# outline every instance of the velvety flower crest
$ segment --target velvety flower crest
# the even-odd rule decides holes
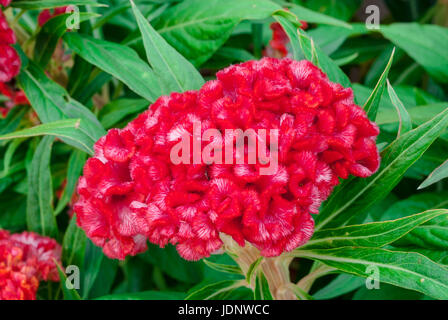
[[[124,129],[112,129],[95,144],[95,156],[87,161],[78,184],[79,199],[74,207],[79,225],[97,246],[101,246],[108,257],[121,259],[145,251],[147,240],[162,247],[168,244],[175,245],[180,255],[187,260],[197,260],[208,256],[222,247],[220,232],[229,235],[242,247],[247,241],[258,248],[263,256],[276,256],[306,243],[313,233],[314,223],[311,214],[317,214],[321,203],[326,200],[339,181],[351,175],[362,177],[370,176],[378,169],[380,160],[375,141],[380,130],[353,101],[353,90],[329,81],[324,73],[310,62],[285,59],[265,58],[231,66],[217,73],[217,79],[205,83],[200,90],[162,96]],[[235,138],[224,134],[227,129],[277,130],[278,139],[278,169],[271,175],[260,174],[264,164],[258,161],[254,164],[235,161],[249,157],[247,149],[237,152]],[[170,157],[172,149],[185,136],[194,137],[194,123],[201,123],[201,133],[208,129],[217,129],[222,135],[202,144],[199,149],[204,153],[209,143],[224,149],[232,147],[232,162],[208,163],[204,161],[173,164]],[[264,140],[259,137],[257,141],[270,153],[269,143],[275,137],[268,134]]]

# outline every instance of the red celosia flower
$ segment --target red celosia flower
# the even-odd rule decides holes
[[[270,41],[263,54],[264,56],[278,58],[283,58],[288,56],[288,50],[287,46],[290,41],[288,36],[284,30],[281,24],[277,22],[273,22],[275,23],[271,23],[270,28],[272,31],[272,38]],[[303,21],[299,21],[302,24],[301,29],[306,30],[308,26],[307,22]]]
[[[232,66],[219,72],[216,80],[207,82],[199,91],[190,91],[161,97],[145,112],[121,130],[113,129],[95,144],[95,156],[87,161],[78,186],[79,200],[74,207],[80,225],[95,244],[102,246],[109,257],[122,259],[146,250],[146,240],[164,247],[168,243],[175,245],[181,256],[189,260],[196,260],[210,255],[222,246],[219,233],[228,234],[243,247],[246,241],[258,247],[264,256],[275,256],[304,244],[312,236],[314,224],[310,214],[317,214],[321,204],[330,194],[341,178],[347,178],[350,174],[363,177],[373,174],[379,168],[379,155],[374,141],[379,133],[378,126],[368,120],[364,111],[354,103],[352,90],[330,82],[325,74],[310,62],[265,58]],[[226,129],[278,129],[278,170],[270,175],[260,175],[261,164],[237,164],[199,163],[174,165],[170,158],[171,149],[186,135],[193,136],[194,122],[201,122],[201,132],[213,128],[224,133]],[[225,136],[212,142],[223,149],[235,146],[235,139]],[[249,156],[245,148],[244,155],[234,151],[233,159]],[[269,152],[270,135],[264,142]]]
[[[16,43],[16,38],[13,32],[9,27],[6,18],[0,9],[0,82],[8,82],[18,74],[20,69],[20,59],[17,53],[10,45]]]
[[[59,281],[58,270],[53,260],[60,261],[61,257],[61,247],[56,241],[50,238],[41,236],[31,232],[24,232],[20,234],[14,234],[10,235],[6,230],[0,230],[0,300],[11,300],[15,299],[22,300],[34,300],[39,285],[39,281]]]
[[[38,17],[38,23],[41,28],[45,23],[46,23],[52,18],[66,13],[66,8],[67,10],[68,6],[63,6],[65,7],[60,7],[56,8],[52,11],[49,10],[51,9],[46,9],[40,12],[39,16]]]

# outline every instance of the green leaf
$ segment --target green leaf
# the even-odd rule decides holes
[[[15,107],[9,111],[7,117],[3,119],[0,119],[0,134],[4,134],[9,133],[15,130],[16,130],[20,123],[26,112],[26,108],[20,107]]]
[[[55,237],[58,235],[58,229],[55,217],[53,211],[53,196],[52,181],[50,169],[50,165],[51,151],[54,137],[44,137],[38,146],[34,154],[28,174],[27,218],[28,230],[33,231],[46,236]]]
[[[11,162],[12,162],[14,155],[17,149],[25,140],[26,139],[16,139],[11,142],[7,148],[3,156],[3,169],[0,173],[0,178],[7,177],[10,173]]]
[[[84,257],[87,240],[87,238],[83,230],[78,227],[76,223],[76,215],[74,215],[70,221],[66,231],[64,237],[62,244],[62,258],[66,266],[67,265],[75,265],[81,268],[84,262]]]
[[[292,23],[291,21],[284,17],[278,14],[281,12],[277,12],[274,14],[274,18],[282,25],[283,29],[286,33],[287,34],[290,41],[290,46],[292,51],[292,55],[293,59],[298,61],[304,59],[304,55],[301,49],[297,26]]]
[[[445,250],[439,250],[422,248],[418,247],[416,247],[408,246],[404,248],[396,247],[391,247],[391,250],[398,250],[410,252],[415,252],[423,255],[435,262],[443,266],[448,269],[448,250],[444,249]]]
[[[64,300],[82,300],[82,299],[76,289],[68,289],[66,285],[67,278],[61,267],[55,259],[54,262],[56,264],[58,272],[60,279],[60,283],[63,293],[64,296]]]
[[[204,83],[204,79],[192,64],[167,43],[154,29],[141,13],[135,5],[133,1],[131,1],[134,14],[138,24],[146,51],[147,58],[152,67],[162,84],[162,93],[166,95],[172,92],[183,92],[189,90],[199,90]]]
[[[89,294],[100,272],[101,266],[103,259],[107,259],[104,255],[101,248],[94,245],[91,240],[87,240],[86,245],[84,259],[84,263],[82,269],[83,271],[81,275],[82,279],[81,281],[82,285],[82,296],[84,299],[89,297]]]
[[[298,30],[299,44],[300,42],[301,49],[306,59],[311,61],[316,64],[327,74],[328,78],[332,81],[340,84],[345,87],[352,87],[349,79],[347,76],[332,59],[325,54],[317,44],[308,36],[306,32],[302,30]]]
[[[391,143],[382,153],[382,159],[380,168],[375,174],[368,178],[362,179],[350,178],[335,189],[329,200],[325,203],[320,213],[316,219],[316,231],[322,229],[324,226],[331,227],[342,225],[352,216],[360,213],[366,210],[376,202],[386,197],[389,192],[397,185],[406,171],[414,162],[418,160],[429,147],[445,129],[448,123],[448,108],[431,120],[411,131],[403,135],[398,139]]]
[[[71,15],[71,13],[59,15],[50,19],[42,28],[37,35],[36,39],[36,43],[34,49],[34,61],[38,63],[41,67],[45,68],[52,56],[60,38],[66,33],[67,29],[67,20]],[[97,17],[98,15],[94,13],[88,12],[80,12],[79,15],[79,24],[93,17]]]
[[[267,0],[229,0],[225,1],[219,0],[186,0],[164,11],[163,13],[153,24],[155,28],[167,41],[173,47],[197,67],[210,58],[217,49],[223,45],[230,36],[234,28],[241,20],[248,19],[264,19],[270,16],[274,11],[282,9],[279,5]]]
[[[325,54],[318,45],[316,45],[312,38],[307,35],[304,31],[299,29],[298,20],[293,14],[285,11],[278,11],[274,13],[274,17],[282,26],[289,38],[294,60],[299,60],[306,58],[321,68],[328,76],[331,81],[339,83],[346,87],[350,87],[351,85],[350,80],[334,61]]]
[[[430,220],[426,223],[419,226],[413,230],[403,238],[393,244],[395,246],[417,246],[422,248],[426,248],[436,250],[448,250],[448,217],[444,216],[440,216]]]
[[[103,296],[110,293],[111,289],[114,284],[115,280],[118,270],[119,264],[119,260],[115,259],[109,259],[105,256],[101,261],[100,270],[90,290],[87,298],[91,299]]]
[[[381,247],[391,243],[399,239],[418,226],[436,217],[441,216],[446,220],[448,219],[448,210],[442,209],[436,209],[394,220],[382,222],[375,222],[358,225],[348,226],[330,229],[323,229],[315,232],[311,240],[298,250],[305,249],[316,248],[320,249],[327,248],[350,246],[377,247]]]
[[[399,119],[399,127],[397,137],[398,138],[403,134],[407,133],[408,131],[412,130],[412,122],[410,116],[408,112],[401,101],[398,97],[390,83],[388,79],[387,81],[387,85],[389,96],[395,108],[396,108]]]
[[[128,116],[138,113],[148,108],[148,101],[144,99],[128,99],[124,98],[122,99],[115,100],[109,103],[101,109],[100,114],[100,121],[105,128],[110,128],[112,127]]]
[[[418,189],[422,189],[427,187],[448,177],[448,160],[447,160],[433,171],[419,186]]]
[[[296,4],[291,4],[290,11],[296,15],[299,19],[308,22],[306,23],[311,23],[331,25],[345,28],[352,29],[352,27],[349,23],[318,12]]]
[[[77,150],[74,150],[69,158],[68,165],[66,181],[66,185],[56,207],[55,211],[55,215],[58,215],[67,205],[71,201],[78,179],[81,174],[86,158],[86,154]]]
[[[204,259],[203,262],[209,267],[219,272],[234,274],[242,275],[243,274],[241,269],[237,266],[233,265],[226,265],[213,262],[206,259]]]
[[[234,290],[243,286],[244,286],[244,280],[224,280],[216,283],[208,284],[199,288],[193,289],[191,293],[190,292],[184,300],[208,300],[212,299],[215,300],[219,299],[223,299],[227,296]]]
[[[128,293],[116,294],[108,295],[95,299],[97,300],[185,300],[185,293],[181,292],[172,292],[150,291],[142,291],[144,292]]]
[[[162,93],[159,82],[153,70],[141,59],[135,51],[125,46],[110,42],[93,38],[86,35],[71,32],[65,34],[63,38],[69,47],[84,59],[123,82],[133,91],[142,97],[152,102],[156,100]]]
[[[380,103],[383,94],[390,68],[391,68],[395,51],[395,47],[390,56],[389,60],[374,89],[369,97],[365,103],[363,107],[367,115],[370,120],[375,121]]]
[[[299,300],[315,300],[315,298],[309,294],[297,285],[292,283],[291,282],[290,287],[296,296]]]
[[[0,136],[0,140],[6,140],[30,137],[46,135],[61,137],[66,142],[71,145],[76,147],[82,151],[86,152],[93,155],[93,145],[95,141],[84,133],[80,128],[83,120],[79,119],[68,119],[64,120],[56,121],[43,124]]]
[[[106,6],[106,5],[99,3],[95,0],[14,0],[11,4],[12,7],[30,10],[44,9],[53,8],[72,5],[79,5],[102,6]]]
[[[351,292],[364,285],[365,281],[364,279],[359,277],[348,274],[340,274],[331,282],[326,286],[313,294],[314,299],[324,300],[331,299],[345,294]]]
[[[420,300],[424,295],[421,293],[415,291],[409,290],[384,283],[382,283],[378,289],[369,289],[364,286],[358,289],[353,296],[352,300]]]
[[[418,291],[438,299],[448,299],[448,269],[432,261],[419,253],[394,251],[377,248],[349,247],[342,248],[304,250],[296,253],[297,256],[319,261],[325,264],[345,272],[363,277],[367,277],[371,275],[366,272],[368,267],[374,267],[378,268],[379,274],[379,281],[405,288]]]
[[[381,27],[379,31],[396,45],[401,48],[416,61],[432,76],[437,80],[443,83],[448,83],[448,59],[448,29],[437,25],[423,25],[416,23],[397,23]]]
[[[412,195],[408,198],[401,200],[389,205],[387,209],[381,214],[383,215],[377,217],[377,219],[386,220],[391,220],[409,216],[426,210],[443,209],[448,206],[448,192],[444,191],[439,193],[421,193]]]
[[[274,300],[270,290],[268,282],[266,278],[263,273],[261,271],[257,273],[257,274],[254,292],[254,300]]]

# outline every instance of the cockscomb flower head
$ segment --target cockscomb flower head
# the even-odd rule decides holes
[[[123,129],[112,129],[95,144],[95,155],[87,161],[78,184],[79,201],[74,205],[78,223],[95,244],[101,246],[109,257],[122,259],[146,250],[147,240],[162,247],[168,244],[175,245],[180,255],[187,260],[197,260],[208,256],[222,247],[221,233],[229,235],[242,247],[247,242],[258,248],[263,256],[276,256],[306,243],[313,233],[314,223],[311,214],[317,214],[321,204],[330,194],[341,178],[345,179],[350,175],[365,177],[372,175],[379,167],[379,156],[375,141],[380,130],[353,101],[353,90],[329,81],[324,73],[310,62],[287,59],[264,58],[259,61],[251,61],[229,67],[217,73],[217,79],[205,83],[200,90],[162,96],[143,113]],[[184,161],[173,163],[172,152],[186,136],[194,150],[198,122],[200,134],[205,135],[208,129],[215,129],[223,135],[211,137],[197,147],[202,156],[212,144],[216,150],[232,150],[229,161],[194,160],[196,153],[183,155]],[[254,163],[245,160],[252,154],[248,148],[238,149],[235,136],[225,134],[228,129],[259,132],[264,129],[267,135],[256,134],[257,146],[265,150],[267,154],[277,154],[278,168],[270,174],[260,174],[267,165],[259,159]],[[279,142],[275,148],[271,148],[275,139]]]
[[[36,299],[36,293],[39,286],[39,281],[59,281],[58,271],[54,261],[60,263],[61,257],[61,246],[53,239],[41,236],[32,232],[25,232],[18,234],[11,234],[5,230],[0,230],[0,300],[32,300]]]
[[[65,14],[68,7],[69,6],[62,6],[64,7],[59,7],[52,10],[48,9],[41,11],[38,17],[38,23],[40,27],[44,26],[50,19],[59,15]]]
[[[19,72],[21,63],[18,55],[14,48],[11,47],[11,45],[16,43],[16,38],[13,32],[9,26],[5,16],[0,8],[0,82],[8,82],[16,76]]]

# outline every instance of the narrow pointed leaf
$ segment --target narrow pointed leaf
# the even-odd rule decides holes
[[[244,280],[226,280],[206,285],[198,289],[194,290],[184,300],[203,300],[218,299],[221,295],[221,297],[244,285]]]
[[[12,7],[30,10],[54,8],[59,7],[71,5],[80,5],[101,6],[106,6],[105,4],[99,3],[102,1],[90,0],[14,0],[11,4]]]
[[[298,34],[300,46],[303,53],[307,60],[309,60],[318,65],[328,76],[331,81],[336,82],[340,84],[345,87],[351,87],[350,81],[348,77],[331,58],[326,55],[316,43],[308,36],[306,32],[302,30],[298,30]]]
[[[299,19],[308,22],[306,23],[311,23],[331,25],[349,29],[352,29],[352,27],[349,23],[321,13],[296,4],[291,4],[290,11],[294,13]]]
[[[224,1],[220,0],[187,0],[175,5],[164,11],[162,15],[155,20],[153,25],[158,32],[166,39],[168,43],[197,67],[209,59],[226,41],[231,35],[234,28],[244,19],[253,20],[268,18],[274,11],[283,9],[280,5],[268,0],[228,0]]]
[[[57,206],[55,210],[55,215],[58,215],[66,206],[71,200],[77,183],[86,159],[86,154],[77,150],[74,150],[69,158],[67,171],[66,184],[64,190],[58,202]]]
[[[394,47],[390,56],[389,60],[374,89],[369,97],[363,107],[366,112],[369,119],[375,121],[377,114],[380,102],[383,94],[390,68],[391,68],[395,51]]]
[[[93,145],[95,141],[80,129],[81,119],[66,119],[68,120],[63,120],[51,122],[28,128],[0,136],[0,140],[6,140],[23,138],[48,135],[51,136],[56,136],[61,138],[66,142],[82,151],[86,152],[93,155]]]
[[[236,274],[242,275],[243,274],[241,269],[238,266],[234,265],[226,265],[213,262],[206,259],[204,259],[203,262],[209,267],[217,271],[225,273]]]
[[[63,38],[69,47],[84,59],[123,82],[134,92],[150,101],[155,101],[162,93],[158,80],[154,72],[138,55],[135,51],[125,46],[111,42],[97,39],[85,35],[71,32],[73,33],[66,33]]]
[[[254,300],[274,300],[270,290],[268,282],[266,278],[262,272],[258,272],[257,274],[254,292]]]

